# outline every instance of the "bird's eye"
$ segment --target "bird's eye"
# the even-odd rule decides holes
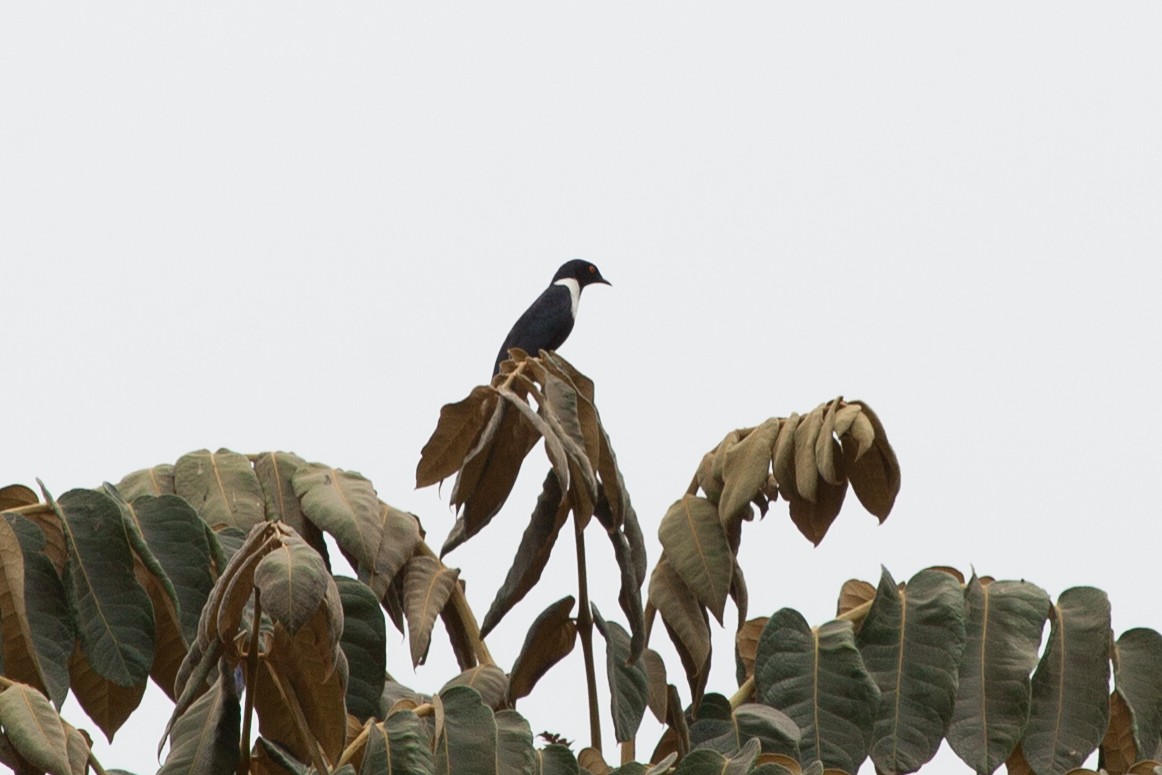
[[[590,274],[594,274],[596,271],[596,267],[593,265],[589,265],[588,270]]]

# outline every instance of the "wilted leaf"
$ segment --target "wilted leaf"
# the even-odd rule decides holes
[[[370,481],[358,473],[333,468],[319,464],[308,464],[297,467],[291,478],[294,493],[307,520],[334,537],[340,548],[356,571],[376,567],[377,550],[383,537],[382,527],[381,504]]]
[[[797,413],[793,413],[782,422],[772,450],[772,472],[778,484],[780,492],[785,498],[788,492],[792,493],[796,492],[795,473],[795,449],[796,445],[795,436],[801,418]]]
[[[648,676],[640,661],[629,665],[630,651],[630,635],[616,622],[606,622],[595,606],[591,606],[595,626],[606,642],[607,654],[606,664],[611,698],[611,712],[613,719],[616,739],[620,742],[631,740],[635,737],[646,707],[649,694]]]
[[[1100,760],[1104,769],[1113,774],[1125,773],[1139,758],[1134,737],[1134,725],[1131,711],[1121,694],[1115,691],[1110,696],[1110,717],[1106,732],[1101,744]]]
[[[110,741],[128,718],[138,707],[144,694],[147,682],[144,677],[137,685],[121,686],[97,672],[83,654],[78,643],[69,665],[70,686],[74,696],[84,711]]]
[[[39,500],[34,491],[26,486],[17,484],[0,487],[0,511],[38,504]]]
[[[329,567],[328,555],[322,532],[303,512],[293,485],[293,477],[301,469],[310,465],[295,453],[279,452],[264,452],[254,461],[254,469],[264,495],[266,520],[280,521],[290,527],[324,558]]]
[[[283,534],[280,544],[269,551],[255,567],[253,583],[261,596],[263,611],[284,628],[292,636],[314,616],[322,604],[329,585],[334,583],[319,554],[295,533]]]
[[[60,718],[46,697],[31,686],[20,683],[12,683],[0,693],[0,726],[16,751],[33,766],[56,775],[71,775],[65,731]]]
[[[509,702],[513,704],[517,700],[528,695],[539,680],[549,669],[572,651],[576,643],[577,627],[570,614],[575,603],[573,596],[568,596],[551,605],[536,618],[529,630],[509,676]]]
[[[422,664],[425,660],[435,619],[449,599],[459,574],[458,570],[448,568],[441,562],[433,557],[417,555],[408,563],[405,579],[404,605],[408,624],[410,646],[413,666]]]
[[[623,531],[618,529],[612,517],[608,500],[603,491],[599,498],[594,514],[605,529],[612,546],[615,560],[619,570],[620,580],[618,599],[620,607],[625,614],[631,633],[631,661],[637,660],[645,646],[645,632],[641,594],[641,586],[643,579],[638,578],[634,558],[634,552],[629,538]],[[631,521],[627,520],[623,523],[623,527],[629,527]]]
[[[824,481],[817,481],[814,502],[803,499],[796,491],[782,492],[789,505],[789,513],[793,522],[803,535],[816,546],[821,542],[840,511],[847,491],[846,485],[834,486]]]
[[[1036,665],[1042,630],[1049,605],[1048,595],[1036,585],[1022,581],[997,581],[984,585],[974,576],[967,588],[966,646],[959,668],[959,681],[952,719],[946,735],[950,747],[963,761],[982,775],[988,775],[1008,758],[1021,738],[1029,715],[1030,699],[1030,673]]]
[[[825,765],[855,773],[867,755],[871,741],[873,724],[880,697],[879,689],[865,668],[858,652],[850,622],[831,621],[813,630],[797,611],[782,608],[770,618],[760,637],[755,665],[756,691],[761,702],[784,712],[794,720],[802,731],[800,745],[802,762],[820,761]]]
[[[834,440],[835,423],[838,407],[843,399],[837,398],[827,405],[819,432],[815,442],[815,448],[814,452],[819,476],[829,484],[837,486],[843,484],[845,477],[841,468],[836,461],[842,461],[840,446]]]
[[[871,756],[879,773],[914,773],[936,754],[952,715],[957,685],[957,668],[965,647],[965,607],[963,594],[955,578],[942,572],[929,570],[918,572],[901,591],[885,567],[877,593],[859,632],[858,643],[863,661],[881,691],[881,700],[874,728]]]
[[[799,497],[811,503],[815,502],[819,476],[818,468],[815,456],[815,445],[821,429],[823,420],[824,405],[820,405],[801,418],[795,432],[794,466],[795,470],[795,488]]]
[[[839,596],[836,615],[838,617],[861,606],[873,600],[876,594],[876,587],[868,582],[856,579],[850,579],[842,585]]]
[[[766,482],[771,467],[772,447],[778,434],[780,423],[779,418],[770,418],[752,430],[741,440],[725,449],[722,476],[721,496],[718,500],[718,513],[724,523],[732,522],[747,510],[749,504]]]
[[[850,482],[857,496],[866,509],[883,522],[890,513],[900,489],[900,467],[894,451],[888,442],[884,429],[878,418],[867,405],[861,402],[851,402],[860,406],[862,411],[859,417],[866,417],[874,429],[874,442],[865,454],[847,444],[843,445],[844,466]],[[859,419],[852,426],[853,432],[859,423]]]
[[[1044,656],[1032,678],[1032,700],[1029,721],[1020,745],[1025,757],[1035,772],[1059,772],[1079,766],[1099,744],[1104,736],[1109,717],[1110,606],[1104,591],[1089,587],[1075,587],[1062,592],[1056,605],[1051,607],[1051,628]]]
[[[760,617],[744,622],[736,634],[736,657],[738,661],[738,669],[737,679],[740,686],[754,674],[755,658],[760,636],[770,617]]]
[[[497,392],[486,386],[476,386],[468,397],[457,403],[442,406],[437,427],[423,449],[416,473],[416,487],[420,488],[439,482],[459,470],[465,458],[479,436],[497,401]]]
[[[700,602],[710,610],[721,624],[734,564],[732,555],[716,508],[706,499],[687,495],[671,506],[662,520],[659,529],[659,538],[672,568],[684,581]]]
[[[181,456],[174,467],[174,492],[196,509],[200,517],[210,526],[225,525],[247,530],[265,519],[264,497],[257,477],[246,456],[224,449],[212,453],[204,449]]]
[[[481,637],[487,636],[509,610],[527,594],[540,578],[561,529],[568,517],[568,505],[564,503],[559,481],[551,470],[546,477],[529,524],[525,529],[515,557],[504,582],[498,590],[481,628]]]
[[[640,663],[646,674],[648,682],[647,704],[651,712],[657,719],[659,723],[666,724],[668,696],[668,687],[666,670],[664,662],[659,654],[653,649],[645,648],[640,658]]]
[[[679,639],[695,664],[701,666],[710,655],[710,631],[702,610],[695,596],[669,564],[668,560],[664,558],[656,565],[650,580],[649,599],[659,612],[668,626]]]

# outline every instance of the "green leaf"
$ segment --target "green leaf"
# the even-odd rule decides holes
[[[857,640],[863,660],[882,694],[874,729],[871,756],[879,773],[913,773],[934,756],[942,741],[952,715],[957,686],[957,671],[965,646],[965,599],[957,579],[939,570],[924,570],[915,575],[901,592],[885,567],[874,602],[862,624]]]
[[[675,768],[674,775],[742,775],[749,772],[759,752],[759,743],[755,740],[750,740],[729,758],[714,749],[701,749],[690,752]]]
[[[503,710],[494,714],[498,734],[497,745],[497,775],[532,775],[536,771],[532,732],[528,722],[513,710]]]
[[[989,775],[1007,759],[1021,738],[1030,711],[1030,673],[1036,665],[1043,627],[1050,603],[1046,592],[1033,584],[1022,581],[995,581],[984,585],[974,575],[967,587],[966,647],[959,667],[959,680],[952,718],[946,736],[950,747],[963,761],[982,775]]]
[[[707,607],[721,624],[734,564],[732,554],[715,506],[707,499],[687,495],[672,505],[663,518],[659,527],[659,537],[670,564],[703,605]]]
[[[158,496],[175,494],[175,481],[174,466],[170,464],[162,464],[152,468],[140,470],[126,475],[115,487],[126,501],[131,502],[139,497],[146,495]]]
[[[202,450],[181,456],[174,467],[175,493],[193,506],[204,522],[212,527],[223,525],[235,527],[247,531],[256,524],[265,520],[265,504],[262,489],[248,459],[242,455],[223,448],[214,453]]]
[[[176,720],[171,733],[171,747],[164,764],[157,775],[176,775],[180,773],[232,773],[239,762],[239,742],[241,735],[241,708],[232,669],[223,662],[220,668],[219,678],[214,687],[204,693]]]
[[[188,643],[194,639],[200,614],[215,580],[211,572],[212,548],[203,523],[193,508],[185,500],[173,495],[154,496],[144,495],[134,500],[128,514],[139,531],[151,554],[160,566],[175,595],[183,635]]]
[[[1114,671],[1116,688],[1130,709],[1133,720],[1134,740],[1139,760],[1152,757],[1162,736],[1162,685],[1158,680],[1162,673],[1162,634],[1147,628],[1136,628],[1124,632],[1118,639],[1115,645]]]
[[[440,689],[441,693],[454,686],[467,686],[476,690],[485,704],[491,708],[498,709],[505,704],[509,686],[508,674],[495,665],[479,665],[468,669],[451,679]]]
[[[864,666],[849,622],[831,621],[813,630],[798,612],[784,608],[772,616],[761,634],[756,655],[755,672],[757,695],[763,703],[784,712],[797,723],[802,732],[800,743],[801,761],[805,764],[818,760],[825,766],[856,773],[870,746],[874,720],[880,697],[879,690]]]
[[[457,581],[459,571],[447,567],[433,557],[418,555],[408,563],[405,579],[404,606],[408,624],[410,646],[413,666],[422,664],[425,660],[435,619],[447,602]]]
[[[547,475],[529,523],[525,529],[512,564],[485,617],[481,629],[481,637],[487,636],[500,622],[506,613],[527,594],[539,580],[551,554],[561,528],[567,520],[569,511],[563,500],[563,496],[557,476],[551,470]]]
[[[1045,652],[1032,680],[1032,701],[1029,720],[1021,745],[1024,757],[1035,772],[1064,772],[1079,766],[1102,741],[1109,719],[1110,606],[1105,592],[1091,587],[1074,587],[1063,592],[1051,610],[1051,628]]]
[[[375,596],[367,586],[354,579],[336,575],[335,580],[341,598],[344,617],[344,627],[341,639],[341,647],[348,660],[350,672],[346,695],[347,711],[363,722],[379,713],[379,701],[384,689],[386,665],[386,626],[383,612]]]
[[[13,683],[0,693],[0,724],[13,748],[34,767],[58,775],[71,775],[65,731],[61,719],[45,696],[32,687],[21,683]]]
[[[536,767],[535,772],[539,775],[579,775],[579,767],[576,759],[572,752],[565,746],[557,744],[552,744],[536,751]]]
[[[280,521],[293,529],[329,563],[327,549],[321,530],[303,514],[299,499],[294,490],[293,477],[301,469],[307,467],[308,463],[297,455],[286,452],[267,452],[258,456],[254,464],[255,473],[259,480],[264,496],[266,520]]]
[[[800,730],[795,722],[785,714],[769,706],[755,703],[746,703],[733,710],[728,700],[720,694],[706,694],[699,706],[696,719],[689,729],[691,745],[696,749],[710,748],[726,756],[733,756],[752,739],[757,741],[763,752],[784,754],[797,757],[799,753]]]
[[[610,699],[616,739],[620,742],[632,740],[636,734],[643,718],[649,695],[649,682],[644,666],[640,661],[630,664],[631,647],[629,634],[617,623],[605,621],[595,605],[591,605],[593,618],[598,631],[606,641],[606,663],[611,699]]]
[[[311,464],[297,468],[291,480],[302,511],[311,522],[332,535],[353,566],[372,568],[375,564],[376,554],[383,536],[380,503],[371,482],[359,474],[318,464]]]
[[[120,509],[113,500],[101,492],[78,489],[66,492],[54,506],[67,536],[69,555],[64,581],[82,649],[89,663],[98,674],[124,688],[145,683],[153,662],[155,625],[152,606],[148,595],[134,577],[134,563]]]
[[[466,686],[453,686],[440,694],[444,710],[443,731],[436,743],[435,767],[437,775],[481,775],[487,772],[496,772],[497,750],[497,728],[492,710],[485,705],[476,691]]]
[[[372,727],[360,772],[365,775],[432,775],[435,771],[428,728],[424,721],[406,709],[390,715],[387,720]]]
[[[45,542],[42,530],[28,518],[10,512],[0,519],[0,609],[3,613],[0,622],[0,650],[4,657],[0,672],[8,678],[30,684],[46,693],[59,708],[67,695],[69,686],[68,665],[75,640],[72,623],[62,584],[51,561],[41,553]]]
[[[322,604],[331,579],[320,555],[295,533],[286,532],[278,546],[273,547],[258,563],[254,570],[253,585],[259,592],[263,611],[293,635],[311,619]]]
[[[572,596],[568,596],[551,605],[536,618],[529,630],[509,676],[509,701],[513,702],[529,694],[539,679],[554,665],[570,653],[575,645],[577,633],[576,623],[570,616],[575,600]]]

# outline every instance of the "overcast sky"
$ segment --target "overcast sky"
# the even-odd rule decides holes
[[[831,616],[844,579],[877,580],[882,562],[901,580],[934,563],[1040,583],[1054,598],[1071,585],[1097,585],[1110,593],[1115,631],[1162,624],[1157,602],[1158,501],[1162,219],[1162,7],[1155,3],[670,4],[201,4],[5,4],[0,13],[0,343],[6,367],[0,390],[0,483],[44,481],[53,493],[96,485],[196,449],[287,450],[371,477],[384,501],[419,514],[435,546],[453,523],[445,492],[413,490],[415,464],[443,403],[459,400],[487,376],[504,333],[565,259],[586,257],[614,283],[585,291],[575,332],[560,352],[597,382],[597,401],[656,560],[656,524],[687,485],[701,455],[731,429],[810,408],[837,395],[865,400],[880,414],[903,467],[903,488],[892,515],[882,527],[851,498],[819,549],[795,532],[781,503],[743,534],[752,617],[791,605],[817,625]],[[481,617],[506,570],[548,464],[538,448],[507,508],[485,532],[452,554]],[[580,650],[519,706],[533,726],[586,742]],[[102,764],[149,773],[170,703],[155,689],[110,749],[70,700],[65,717],[94,731]],[[548,603],[574,591],[573,548],[565,537],[542,584],[488,640],[501,665],[509,668],[532,618]],[[439,631],[428,665],[413,675],[402,635],[389,632],[389,671],[416,689],[433,691],[456,671]],[[733,613],[717,633],[710,691],[733,692]],[[606,543],[593,541],[595,600],[608,617],[620,617]],[[679,663],[661,631],[653,640],[688,699]],[[637,748],[642,759],[653,749],[658,727],[647,721]],[[931,771],[964,771],[945,749]]]

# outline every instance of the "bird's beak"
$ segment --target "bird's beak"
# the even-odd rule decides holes
[[[612,283],[602,277],[595,282],[605,284],[608,286],[612,286]]]

